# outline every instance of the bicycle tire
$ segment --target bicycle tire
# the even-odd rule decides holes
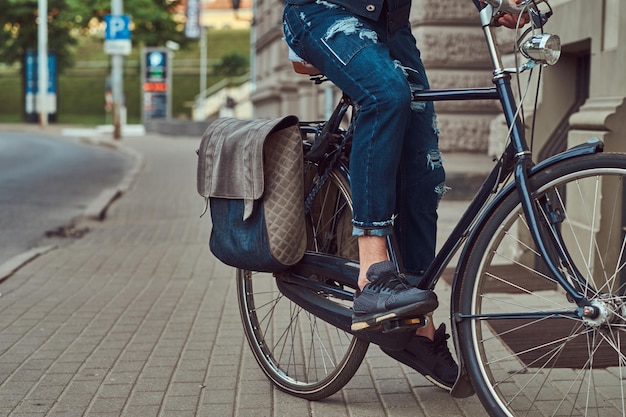
[[[558,228],[575,265],[592,284],[582,292],[613,318],[582,319],[564,315],[563,311],[576,311],[576,306],[556,283],[550,279],[530,237],[517,192],[510,193],[490,215],[478,233],[463,271],[458,306],[462,319],[457,314],[460,347],[472,382],[486,410],[493,416],[550,416],[555,415],[626,416],[626,319],[624,231],[626,155],[601,153],[563,161],[532,175],[533,202],[539,205],[545,196],[550,199],[553,208],[558,208],[550,218],[559,220]],[[501,313],[525,313],[528,317],[479,317],[474,316]],[[546,223],[542,223],[542,229],[548,231]],[[545,218],[546,210],[539,213]]]
[[[310,400],[319,400],[334,394],[349,382],[359,367],[367,351],[369,343],[330,325],[306,311],[281,293],[276,284],[276,278],[269,274],[237,269],[237,287],[240,312],[246,337],[255,359],[265,374],[279,389],[292,395]],[[307,250],[358,259],[356,240],[351,233],[352,204],[347,178],[336,168],[316,196],[307,217]],[[305,183],[308,191],[318,166],[311,162],[305,162]],[[331,299],[330,295],[302,287],[300,291],[310,291],[312,295]],[[345,309],[351,309],[351,302],[333,299]]]

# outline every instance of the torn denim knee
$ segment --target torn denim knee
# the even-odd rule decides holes
[[[427,155],[427,163],[429,170],[433,170],[437,168],[441,168],[443,165],[443,161],[441,153],[438,149],[432,149]]]
[[[436,113],[433,113],[432,126],[433,131],[436,136],[439,136],[440,132],[438,119]]]
[[[443,170],[443,160],[442,155],[439,149],[433,149],[427,153],[426,157],[426,161],[428,169],[432,171],[439,169]],[[437,196],[437,206],[445,194],[451,188],[446,186],[445,181],[443,181],[435,186],[434,191]]]
[[[441,201],[441,200],[446,193],[451,189],[450,187],[446,186],[445,182],[443,182],[441,183],[435,187],[435,190],[434,190],[438,197],[438,202]]]
[[[411,110],[420,112],[425,110],[426,108],[426,102],[424,101],[420,101],[412,100],[411,105]],[[412,83],[410,83],[410,87],[412,94],[419,92],[424,90],[424,86]]]

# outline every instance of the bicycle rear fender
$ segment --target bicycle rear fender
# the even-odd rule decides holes
[[[451,324],[451,332],[459,365],[459,375],[451,393],[453,397],[463,398],[472,394],[473,390],[462,358],[460,354],[457,331],[457,326],[458,318],[455,313],[459,311],[460,287],[459,277],[463,275],[464,267],[467,263],[474,241],[478,235],[484,224],[491,216],[505,198],[515,191],[515,184],[511,183],[506,186],[502,190],[482,213],[475,226],[470,233],[460,255],[454,275],[452,286],[451,302],[450,306]],[[598,153],[603,151],[604,145],[600,139],[596,138],[591,138],[586,142],[571,148],[563,152],[546,159],[535,165],[530,170],[529,179],[536,173],[558,163],[576,157]]]

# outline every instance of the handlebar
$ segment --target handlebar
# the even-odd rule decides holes
[[[489,25],[497,17],[503,14],[511,14],[515,15],[524,13],[528,13],[535,28],[541,28],[552,15],[552,10],[547,0],[524,0],[519,2],[519,4],[513,3],[509,0],[473,0],[478,9],[481,14],[481,21],[484,26]],[[537,4],[545,3],[550,10],[545,12],[540,11]],[[485,14],[483,13],[487,8],[491,9]]]
[[[537,4],[542,2],[545,0],[525,0],[517,4],[510,3],[509,0],[483,0],[483,2],[488,4],[492,6],[497,11],[505,13],[518,14],[522,12],[527,8],[529,4]]]

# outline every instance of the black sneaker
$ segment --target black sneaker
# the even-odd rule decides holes
[[[445,324],[441,324],[435,333],[433,342],[426,337],[418,336],[413,337],[406,348],[403,350],[391,350],[381,347],[381,350],[393,358],[409,366],[417,371],[429,380],[433,384],[447,391],[451,391],[454,384],[455,384],[458,372],[458,366],[452,356],[447,344],[447,340],[450,336],[446,332]]]
[[[368,283],[360,293],[354,298],[351,331],[374,330],[380,328],[380,323],[386,320],[401,317],[412,317],[426,314],[437,308],[438,304],[437,298],[434,292],[410,286],[403,276],[398,274],[393,263],[389,261],[385,261],[371,265],[367,273]]]

